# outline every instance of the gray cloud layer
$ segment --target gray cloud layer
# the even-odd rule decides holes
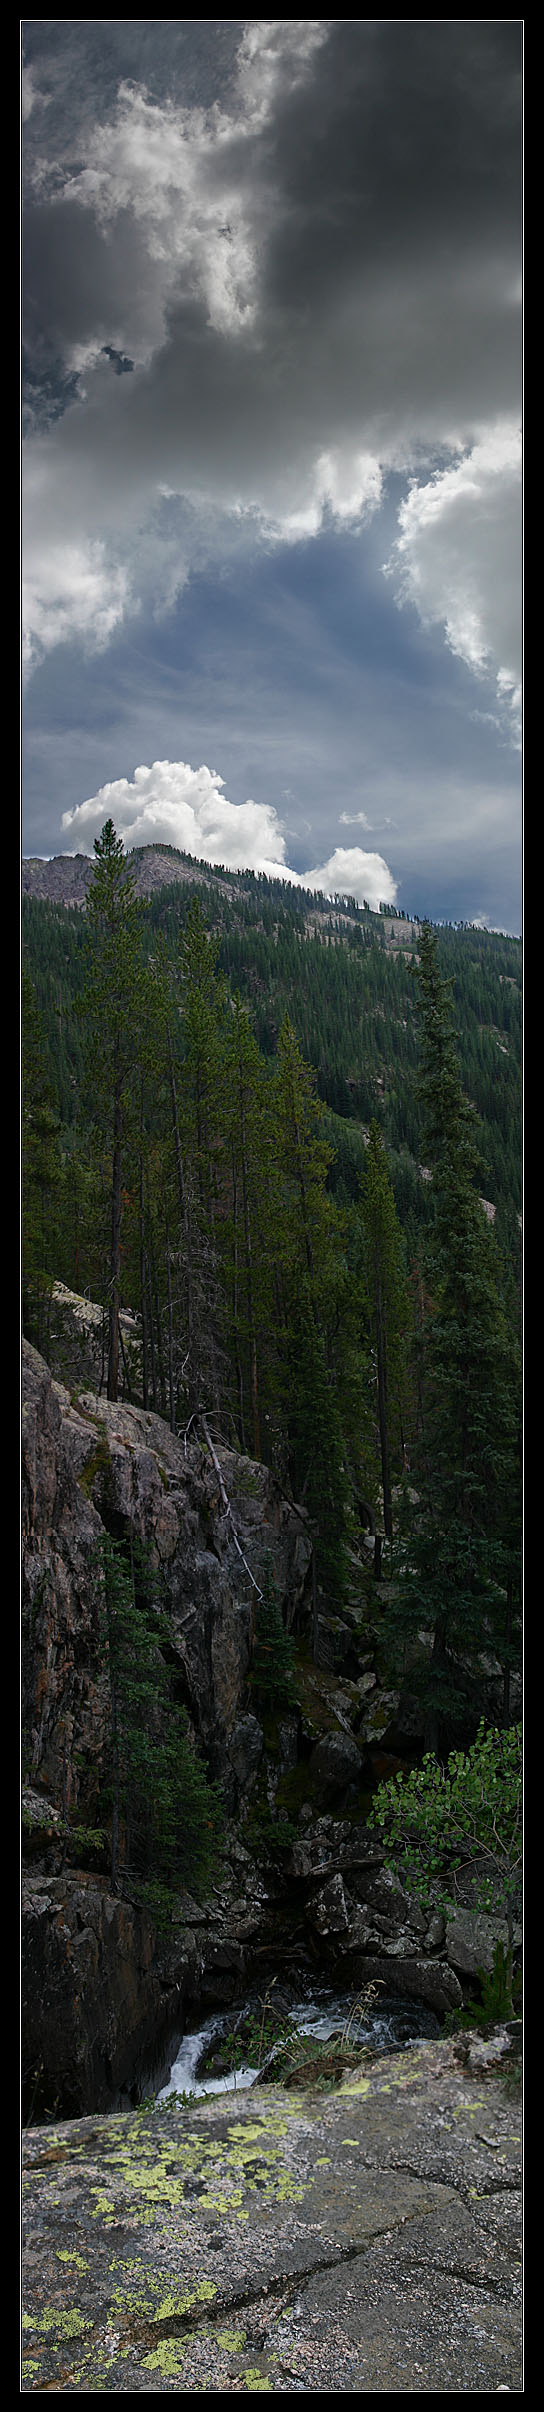
[[[469,445],[490,421],[516,413],[519,401],[519,28],[514,24],[342,21],[334,27],[325,20],[298,29],[298,20],[250,26],[254,56],[243,53],[237,86],[226,108],[199,109],[126,80],[87,124],[73,129],[83,153],[75,166],[51,154],[52,115],[36,103],[30,118],[25,286],[30,358],[80,364],[88,402],[69,412],[55,446],[95,498],[104,480],[110,511],[120,482],[134,509],[144,509],[161,475],[185,492],[199,485],[225,502],[240,501],[284,514],[310,492],[320,452],[369,453],[414,467],[432,446]],[[106,343],[140,361],[140,370],[116,398],[100,357]],[[96,26],[77,27],[80,54],[87,38],[96,55]],[[133,60],[131,21],[115,48]],[[270,31],[276,39],[272,72],[266,46]]]
[[[471,667],[497,677],[497,724],[512,726],[519,682],[519,524],[520,24],[515,21],[35,20],[26,26],[25,317],[29,365],[25,557],[30,666],[71,635],[85,646],[106,646],[128,613],[169,608],[196,564],[317,532],[325,524],[356,528],[377,508],[388,469],[405,472],[405,498],[388,570],[395,588]]]

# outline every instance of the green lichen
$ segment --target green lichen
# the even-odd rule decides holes
[[[242,2350],[246,2340],[246,2331],[225,2329],[217,2332],[217,2343],[224,2350],[228,2352],[237,2352]]]
[[[270,2130],[264,2127],[263,2122],[248,2122],[244,2127],[244,2133],[241,2137],[238,2125],[231,2125],[227,2130],[227,2137],[230,2143],[234,2143],[239,2154],[247,2156],[248,2150],[256,2142],[266,2148],[269,2138]],[[286,2121],[282,2131],[286,2132]]]
[[[113,2288],[110,2299],[110,2312],[113,2317],[129,2310],[134,2315],[141,2316],[148,2322],[159,2323],[163,2321],[182,2318],[194,2313],[199,2304],[211,2303],[218,2290],[211,2281],[204,2280],[190,2290],[172,2289],[164,2294],[164,2276],[152,2273],[142,2261],[128,2265],[125,2286]],[[126,2267],[118,2262],[115,2267]]]
[[[180,2374],[184,2353],[186,2349],[183,2344],[178,2340],[169,2339],[162,2342],[150,2353],[143,2356],[142,2367],[149,2369],[158,2369],[164,2377],[176,2377]]]
[[[63,2339],[81,2335],[90,2329],[91,2322],[76,2310],[64,2311],[54,2306],[45,2308],[39,2317],[34,2318],[28,2313],[23,2314],[23,2328],[32,2328],[42,2335],[47,2335],[55,2329]]]
[[[287,2201],[301,2202],[307,2189],[305,2185],[296,2183],[286,2171],[281,2173],[275,2197],[277,2204]]]
[[[244,2370],[244,2383],[248,2391],[273,2391],[270,2380],[261,2374],[260,2370],[256,2368]]]
[[[233,2188],[227,2196],[219,2192],[215,2193],[203,2194],[200,2198],[199,2207],[201,2211],[209,2211],[222,2215],[228,2214],[230,2210],[236,2209],[242,2204],[243,2196],[241,2188]]]
[[[193,2310],[196,2305],[201,2302],[212,2302],[217,2292],[217,2287],[211,2282],[203,2281],[193,2289],[182,2295],[172,2296],[162,2302],[153,2315],[158,2320],[163,2318],[185,2314]]]

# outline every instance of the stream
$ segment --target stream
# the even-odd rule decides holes
[[[314,1987],[307,1997],[286,2002],[284,1995],[276,2005],[287,2025],[302,2035],[325,2042],[349,2029],[350,2037],[375,2052],[394,2052],[421,2038],[432,2039],[440,2034],[440,2021],[425,2004],[397,1995],[385,1998],[362,2012],[358,1995],[340,1995],[327,1988]],[[259,2064],[234,2065],[226,2071],[203,2075],[206,2062],[224,2047],[226,2038],[233,2038],[233,2062],[236,2054],[236,2035],[250,2018],[256,2023],[273,2000],[272,1989],[264,2001],[254,1993],[234,2011],[212,2014],[200,2029],[187,2033],[179,2043],[168,2079],[155,2098],[161,2103],[176,2095],[191,2099],[245,2089],[259,2081]]]

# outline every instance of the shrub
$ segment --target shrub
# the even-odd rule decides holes
[[[458,1898],[458,1879],[462,1869],[475,1871],[478,1908],[498,1912],[506,1920],[511,1948],[514,1900],[520,1882],[521,1860],[522,1767],[520,1726],[501,1731],[486,1729],[482,1719],[475,1742],[466,1752],[452,1751],[444,1768],[432,1752],[425,1755],[421,1768],[381,1784],[374,1797],[369,1826],[381,1833],[387,1863],[396,1869],[408,1891],[415,1894],[424,1908],[453,1906]]]

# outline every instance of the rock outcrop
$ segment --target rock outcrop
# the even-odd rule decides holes
[[[184,1956],[185,1995],[167,1967],[151,1921],[138,1908],[110,1894],[82,1873],[47,1879],[26,1871],[23,1886],[22,1953],[22,1991],[24,2010],[24,2100],[26,2116],[34,2117],[60,2103],[66,2115],[79,2116],[89,2105],[98,2110],[134,2101],[155,2065],[165,2024],[181,2023],[191,1996],[191,1956],[187,1949]]]
[[[286,1625],[292,1626],[305,1590],[312,1553],[303,1513],[291,1506],[268,1469],[219,1446],[216,1455],[233,1514],[227,1518],[215,1464],[194,1440],[185,1446],[159,1416],[85,1392],[73,1400],[28,1343],[23,1352],[23,1610],[24,1666],[23,1722],[28,1754],[28,1775],[67,1813],[91,1817],[101,1753],[105,1707],[99,1645],[99,1557],[103,1535],[131,1536],[145,1545],[158,1572],[169,1613],[180,1684],[196,1734],[214,1774],[222,1780],[228,1807],[235,1809],[249,1758],[258,1758],[255,1734],[250,1738],[246,1714],[256,1596],[269,1560]]]
[[[74,2112],[119,2102],[157,2062],[164,2035],[182,2027],[189,2003],[231,1998],[245,1975],[248,1905],[244,1899],[241,1936],[229,1929],[223,1899],[204,1912],[189,1904],[180,1940],[166,1953],[148,1918],[108,1892],[107,1874],[74,1872],[71,1835],[94,1826],[110,1708],[100,1633],[100,1555],[104,1534],[133,1537],[147,1547],[168,1605],[177,1684],[196,1741],[232,1815],[250,1789],[263,1755],[263,1732],[248,1700],[256,1592],[270,1564],[285,1621],[292,1625],[302,1601],[312,1555],[303,1514],[293,1509],[268,1470],[219,1447],[216,1464],[194,1441],[185,1446],[158,1416],[85,1392],[73,1399],[30,1345],[23,1348],[23,1724],[26,1788],[22,1813],[26,1868],[23,1895],[23,2045],[26,2104]],[[237,1883],[228,1867],[221,1878],[236,1902]],[[256,1882],[250,1927],[259,1913]],[[225,1515],[222,1485],[233,1513]]]
[[[461,2063],[454,2045],[439,2039],[357,2070],[335,2094],[298,2094],[263,2088],[182,2108],[178,2101],[131,2116],[37,2129],[25,2138],[23,2391],[185,2392],[430,2393],[521,2391],[520,2222],[520,2106],[501,2081],[498,2040],[491,2065],[471,2073],[469,2052]]]

